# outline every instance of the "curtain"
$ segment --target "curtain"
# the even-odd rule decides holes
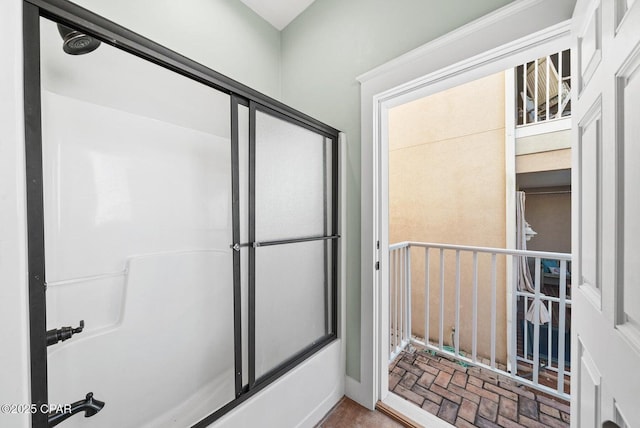
[[[525,192],[519,191],[516,194],[516,215],[517,237],[516,248],[519,250],[527,250],[527,229],[531,229],[525,218],[525,201],[526,197]],[[516,266],[517,272],[517,285],[518,291],[522,291],[535,293],[535,287],[526,257],[518,257]],[[544,324],[550,322],[550,316],[547,308],[541,301],[535,302],[540,305],[539,323]],[[529,306],[525,319],[531,322],[535,322],[535,304]]]

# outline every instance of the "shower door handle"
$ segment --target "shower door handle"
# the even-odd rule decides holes
[[[250,247],[257,248],[259,247],[289,244],[317,241],[328,241],[338,239],[341,237],[338,233],[333,235],[323,236],[315,236],[282,240],[267,241],[246,243],[236,243],[229,246],[235,251],[240,251],[240,248],[245,247]]]
[[[235,243],[231,245],[230,244],[230,248],[237,252],[239,252],[242,247],[248,247],[253,246],[253,243]]]

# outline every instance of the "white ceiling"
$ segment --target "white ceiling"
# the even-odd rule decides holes
[[[315,0],[240,0],[264,19],[270,23],[280,31],[284,28],[303,11],[312,4]]]

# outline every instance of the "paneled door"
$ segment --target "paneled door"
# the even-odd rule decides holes
[[[640,201],[638,197],[640,144],[640,0],[579,0],[574,13],[573,26],[574,58],[572,66],[578,78],[572,96],[574,123],[573,181],[575,185],[573,205],[573,219],[574,285],[572,354],[575,358],[572,365],[572,427],[599,427],[609,420],[621,427],[639,426],[640,420],[640,369],[640,244]]]

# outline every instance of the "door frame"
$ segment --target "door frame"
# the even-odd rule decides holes
[[[513,3],[413,51],[358,77],[361,84],[362,143],[361,282],[362,327],[361,332],[361,382],[347,382],[347,394],[369,408],[375,407],[376,402],[385,400],[393,407],[405,400],[397,400],[388,391],[388,309],[388,255],[388,110],[394,107],[521,64],[570,45],[570,19],[573,9],[573,2],[569,1],[558,9],[558,2],[533,0]],[[420,423],[438,424],[442,421],[414,406],[404,406],[398,411],[411,411],[408,415]],[[506,160],[505,170],[512,171],[515,180],[514,160]],[[512,187],[515,191],[515,182],[507,182],[507,188]],[[522,22],[532,23],[524,29]],[[375,269],[376,262],[380,262],[379,270]]]

